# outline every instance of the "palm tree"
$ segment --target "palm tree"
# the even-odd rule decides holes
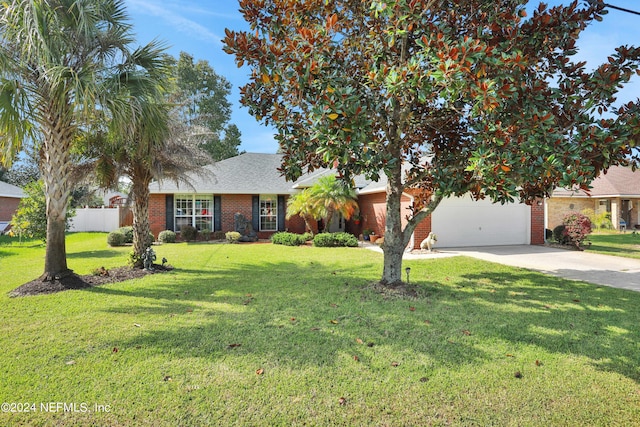
[[[319,179],[310,189],[310,200],[314,210],[320,217],[324,218],[324,227],[327,232],[333,217],[336,212],[340,213],[345,219],[349,219],[360,210],[356,200],[357,196],[354,189],[352,188],[342,180],[337,179],[335,175],[325,175]]]
[[[286,218],[288,219],[295,215],[299,215],[304,220],[306,227],[311,233],[313,236],[313,229],[311,225],[311,220],[316,220],[320,218],[318,210],[313,202],[312,197],[311,189],[308,188],[290,197],[287,202],[287,209]]]
[[[101,103],[103,77],[122,60],[130,57],[127,47],[133,40],[122,0],[8,0],[0,5],[0,113],[0,162],[9,165],[26,140],[34,142],[40,154],[40,169],[45,187],[47,210],[47,239],[44,272],[40,279],[50,280],[72,274],[67,266],[65,240],[65,218],[72,183],[70,178],[73,166],[72,153],[79,130],[102,113],[96,105]]]
[[[111,120],[107,129],[94,130],[87,138],[97,140],[92,151],[95,160],[88,165],[94,168],[99,182],[104,187],[114,187],[122,176],[128,177],[131,182],[130,198],[133,202],[133,261],[135,266],[142,267],[142,254],[150,244],[149,206],[149,187],[153,180],[171,179],[188,183],[188,174],[202,172],[201,167],[212,160],[200,147],[202,140],[208,133],[195,126],[188,127],[178,116],[176,109],[172,109],[165,96],[169,80],[171,62],[164,52],[163,45],[153,43],[133,52],[137,59],[131,63],[131,69],[124,68],[112,80],[126,82],[120,85],[113,85],[109,109]]]

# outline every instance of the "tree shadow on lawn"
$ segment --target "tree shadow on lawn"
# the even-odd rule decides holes
[[[100,259],[115,258],[121,258],[125,259],[126,255],[121,252],[113,250],[90,250],[86,251],[74,252],[67,253],[67,259],[84,259],[82,260],[90,259],[95,259],[97,263]]]
[[[373,275],[362,275],[366,268],[335,270],[330,265],[316,264],[312,267],[284,262],[213,270],[176,270],[159,278],[157,283],[143,283],[131,289],[115,285],[92,288],[85,291],[153,300],[143,304],[115,305],[106,311],[114,313],[138,313],[179,318],[174,326],[165,320],[157,329],[142,330],[138,336],[120,344],[121,347],[143,347],[162,354],[220,360],[231,355],[245,355],[296,367],[336,365],[340,355],[357,355],[361,363],[367,363],[381,354],[389,355],[389,360],[407,358],[438,366],[480,365],[504,357],[482,348],[497,339],[514,348],[533,345],[552,353],[585,356],[599,369],[619,373],[640,383],[639,323],[636,294],[552,277],[524,270],[513,273],[486,272],[462,275],[463,280],[454,284],[447,281],[418,282],[419,298],[386,298],[370,286],[379,268],[372,263]]]
[[[600,286],[578,281],[572,281],[523,270],[517,273],[488,273],[463,275],[473,287],[473,295],[469,295],[469,302],[475,300],[491,308],[481,313],[486,322],[496,325],[486,334],[516,343],[539,346],[551,352],[580,355],[590,358],[597,369],[619,373],[640,383],[640,353],[637,346],[640,341],[640,315],[637,308],[640,298],[637,292]],[[469,308],[473,309],[473,302]]]

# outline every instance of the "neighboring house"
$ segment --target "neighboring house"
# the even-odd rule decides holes
[[[595,214],[609,213],[612,224],[615,229],[620,229],[622,223],[628,228],[633,228],[640,223],[640,171],[634,171],[630,168],[621,166],[615,166],[608,169],[607,173],[600,174],[592,183],[588,193],[583,190],[556,189],[547,201],[547,228],[552,229],[562,223],[564,215],[570,212],[581,212],[587,209],[593,210]]]
[[[286,203],[289,197],[304,188],[311,186],[319,176],[333,172],[329,170],[318,170],[293,182],[286,181],[278,170],[281,165],[282,156],[278,154],[245,153],[216,163],[207,168],[208,175],[192,177],[190,185],[177,185],[169,180],[153,184],[150,188],[150,220],[152,232],[156,235],[161,231],[167,229],[179,232],[181,226],[188,224],[200,229],[228,232],[234,230],[234,215],[239,212],[251,221],[260,238],[269,238],[274,232],[286,230],[301,233],[305,231],[304,221],[298,216],[286,219]],[[468,198],[453,198],[443,201],[431,217],[424,220],[416,229],[409,248],[418,248],[421,242],[432,230],[438,235],[438,247],[520,244],[544,244],[544,208],[542,204],[531,206],[520,204],[499,205],[486,201],[474,201]],[[343,230],[358,235],[367,227],[380,236],[384,233],[386,212],[385,199],[385,181],[373,182],[358,177],[355,181],[360,209],[361,224],[338,217],[330,226],[331,231]],[[408,213],[413,200],[409,193],[402,198],[402,207]]]
[[[18,206],[20,199],[26,197],[25,193],[19,187],[0,181],[0,234],[4,233],[4,231],[8,229],[9,224]]]

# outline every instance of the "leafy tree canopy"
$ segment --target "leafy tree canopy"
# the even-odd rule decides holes
[[[175,86],[171,95],[171,101],[177,105],[180,118],[189,126],[193,125],[203,127],[210,133],[202,144],[202,148],[206,150],[214,160],[222,160],[239,154],[238,147],[241,142],[241,133],[235,124],[229,123],[231,112],[231,104],[228,99],[232,85],[224,77],[217,74],[207,61],[201,59],[194,63],[194,57],[182,51],[178,59],[173,61]]]
[[[236,57],[238,65],[248,64],[252,68],[251,81],[241,89],[242,102],[258,120],[274,125],[284,158],[282,170],[290,180],[318,167],[334,167],[347,179],[356,173],[387,181],[387,212],[383,282],[401,281],[401,254],[417,224],[436,207],[443,197],[471,192],[476,198],[489,197],[498,202],[529,201],[549,194],[555,186],[586,188],[597,174],[611,165],[633,162],[631,132],[614,116],[602,119],[600,114],[611,110],[618,90],[637,70],[640,50],[623,46],[612,52],[607,62],[590,72],[574,58],[578,36],[590,24],[607,14],[602,0],[593,0],[582,6],[576,2],[552,8],[541,3],[530,17],[526,13],[527,0],[491,2],[481,0],[299,1],[276,0],[262,1],[240,0],[241,12],[251,27],[251,32],[226,31],[225,50]],[[416,204],[404,230],[401,226],[400,196],[409,189],[416,195]]]

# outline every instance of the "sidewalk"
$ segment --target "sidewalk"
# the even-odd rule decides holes
[[[511,246],[498,246],[455,248],[444,248],[438,249],[433,253],[406,253],[403,259],[426,259],[439,258],[462,255],[511,266],[525,268],[568,279],[581,281],[640,292],[640,260],[585,252],[568,250],[535,245],[515,245]],[[377,245],[364,244],[367,249],[383,252]]]

